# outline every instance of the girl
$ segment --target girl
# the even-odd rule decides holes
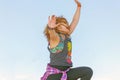
[[[76,12],[75,13],[73,17],[73,19],[70,25],[69,24],[67,21],[64,17],[58,17],[54,15],[52,15],[52,16],[48,18],[48,23],[45,29],[44,33],[47,39],[48,43],[48,49],[50,53],[50,63],[48,63],[46,70],[46,71],[41,79],[42,80],[75,80],[79,79],[84,80],[90,80],[92,76],[93,73],[91,68],[87,67],[82,67],[72,68],[72,64],[73,64],[71,60],[72,46],[72,42],[70,36],[72,32],[73,32],[77,25],[79,20],[81,7],[81,3],[77,0],[74,0],[77,6]]]

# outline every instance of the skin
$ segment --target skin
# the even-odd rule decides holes
[[[60,28],[59,26],[59,29],[68,34],[71,35],[72,33],[76,27],[78,23],[80,18],[81,4],[78,0],[74,0],[75,4],[76,2],[77,8],[75,12],[73,17],[72,22],[71,22],[69,27],[71,28],[69,29],[68,29],[64,26],[62,24]],[[48,24],[49,28],[54,28],[58,26],[59,25],[61,24],[56,24],[56,16],[54,15],[51,16],[49,16],[48,19]],[[56,38],[56,41],[52,41],[52,39],[50,39],[50,48],[52,48],[56,47],[59,43],[60,39],[58,35]],[[63,38],[64,40],[65,36],[63,35],[61,35]],[[56,31],[55,33],[57,34]]]

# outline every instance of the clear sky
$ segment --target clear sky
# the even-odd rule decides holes
[[[46,67],[46,64],[49,63],[49,53],[47,49],[47,41],[43,34],[44,29],[47,22],[48,16],[54,14],[58,16],[62,15],[67,18],[68,21],[71,22],[74,13],[76,9],[76,4],[75,6],[74,0],[0,0],[0,80],[39,80],[45,71]],[[71,36],[72,37],[73,47],[72,55],[73,67],[82,66],[88,66],[92,68],[94,72],[94,74],[92,78],[92,80],[120,80],[120,76],[119,78],[120,72],[120,4],[119,6],[120,0],[79,0],[82,4],[81,17],[79,23],[77,27]]]

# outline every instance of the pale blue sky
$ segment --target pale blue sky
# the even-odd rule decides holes
[[[0,0],[0,80],[38,80],[42,76],[45,71],[46,65],[49,61],[49,53],[47,49],[47,42],[43,34],[43,31],[47,22],[48,16],[54,14],[58,16],[62,15],[67,18],[69,22],[71,22],[73,15],[75,11],[76,7],[74,0]],[[72,37],[73,45],[72,58],[74,65],[73,67],[82,66],[88,66],[92,68],[94,72],[94,76],[93,74],[92,80],[120,80],[119,73],[120,75],[120,19],[120,4],[119,6],[120,1],[118,0],[79,0],[82,4],[81,16],[80,21],[71,37]]]

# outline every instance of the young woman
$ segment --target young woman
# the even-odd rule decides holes
[[[41,79],[42,80],[75,80],[79,79],[84,80],[90,80],[92,76],[93,73],[91,68],[87,67],[80,67],[72,68],[71,54],[72,52],[72,42],[70,36],[72,32],[73,32],[77,25],[79,20],[81,7],[81,3],[77,0],[74,0],[77,5],[77,8],[72,21],[70,25],[64,17],[58,17],[54,15],[52,15],[52,16],[48,18],[48,23],[45,29],[44,33],[48,41],[48,49],[50,53],[50,62],[47,66],[46,71]]]

